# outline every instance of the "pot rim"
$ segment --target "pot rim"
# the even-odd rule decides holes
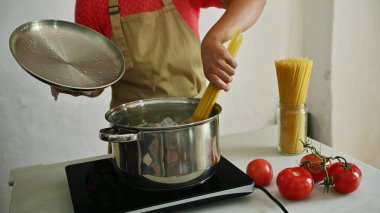
[[[140,127],[125,125],[120,125],[116,123],[111,122],[109,119],[112,114],[117,111],[120,111],[128,106],[134,106],[132,105],[138,106],[143,105],[147,102],[152,102],[166,100],[174,100],[180,102],[199,103],[200,99],[198,98],[173,97],[166,97],[162,98],[157,98],[143,99],[126,103],[117,106],[107,111],[105,115],[106,120],[113,125],[114,125],[129,129],[136,129],[141,131],[148,132],[167,130],[171,130],[186,129],[190,127],[201,125],[212,121],[216,119],[218,119],[219,116],[222,111],[222,107],[217,103],[215,103],[214,107],[217,111],[217,113],[216,113],[209,118],[199,121],[184,124],[180,124],[176,126],[166,127]]]

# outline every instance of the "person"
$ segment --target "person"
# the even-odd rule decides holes
[[[261,14],[266,2],[265,0],[125,0],[121,1],[115,0],[77,0],[75,7],[75,19],[76,23],[92,28],[112,40],[124,57],[126,66],[125,74],[118,82],[112,85],[112,99],[110,104],[111,108],[127,102],[146,98],[175,96],[180,97],[200,97],[205,87],[206,78],[221,90],[228,91],[233,76],[237,67],[237,62],[228,52],[224,44],[230,40],[235,30],[245,31],[255,24]],[[225,12],[218,21],[214,24],[201,41],[200,39],[198,22],[201,8],[209,7],[225,8]],[[95,97],[101,94],[102,90],[87,92],[71,92],[52,87],[52,94],[56,99],[59,93],[67,93],[75,96],[84,95],[90,97]]]

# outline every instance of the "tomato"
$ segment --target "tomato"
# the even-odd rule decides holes
[[[315,183],[317,183],[322,181],[325,179],[326,175],[321,164],[322,163],[322,159],[313,154],[307,154],[302,158],[300,162],[303,168],[307,169],[311,174]],[[330,166],[331,166],[330,162],[327,162],[326,165],[326,170],[328,171]],[[304,163],[307,162],[308,161],[311,163],[308,167],[308,165]],[[324,156],[322,157],[326,159]]]
[[[347,168],[344,167],[344,163],[339,162],[335,162],[337,163],[332,164],[329,171],[329,175],[333,178],[334,188],[338,192],[346,194],[350,193],[354,191],[359,187],[361,180],[362,175],[361,171],[356,165],[349,163]]]
[[[300,200],[304,199],[308,197],[312,191],[314,187],[314,182],[312,176],[309,171],[304,168],[300,167],[294,167],[292,168],[287,168],[281,171],[278,175],[276,180],[277,186],[281,194],[286,198],[292,200]]]
[[[266,160],[264,159],[255,159],[250,162],[247,166],[246,173],[255,183],[257,185],[261,186],[265,186],[269,185],[272,181],[273,177],[273,172],[271,164]]]

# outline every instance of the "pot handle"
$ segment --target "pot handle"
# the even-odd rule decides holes
[[[112,143],[120,143],[131,142],[140,140],[141,136],[140,131],[134,129],[130,129],[117,127],[111,127],[109,128],[104,128],[99,131],[99,138],[104,141],[106,141]]]

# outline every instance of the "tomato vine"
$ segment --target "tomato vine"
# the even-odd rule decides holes
[[[359,186],[361,178],[361,173],[360,169],[356,166],[352,164],[347,162],[345,158],[341,156],[333,156],[327,157],[321,154],[312,144],[310,140],[308,140],[305,142],[301,141],[308,154],[310,152],[313,156],[319,159],[317,163],[309,161],[308,160],[301,163],[300,167],[305,167],[312,173],[318,173],[323,171],[325,175],[323,182],[319,184],[324,186],[324,192],[329,193],[332,188],[336,187],[336,182],[341,180],[346,181],[343,185],[344,190],[337,189],[340,192],[345,193],[349,193],[355,190]],[[334,175],[329,174],[328,167],[333,161],[338,161],[340,165],[335,165],[334,168],[338,166],[342,167],[341,171],[337,172],[333,172]],[[350,175],[354,176],[354,182],[349,183],[341,177],[343,172],[350,171]],[[316,164],[318,165],[318,169],[314,169]],[[339,188],[343,188],[341,186],[341,182],[339,182]],[[353,171],[353,166],[354,168],[355,171]]]

